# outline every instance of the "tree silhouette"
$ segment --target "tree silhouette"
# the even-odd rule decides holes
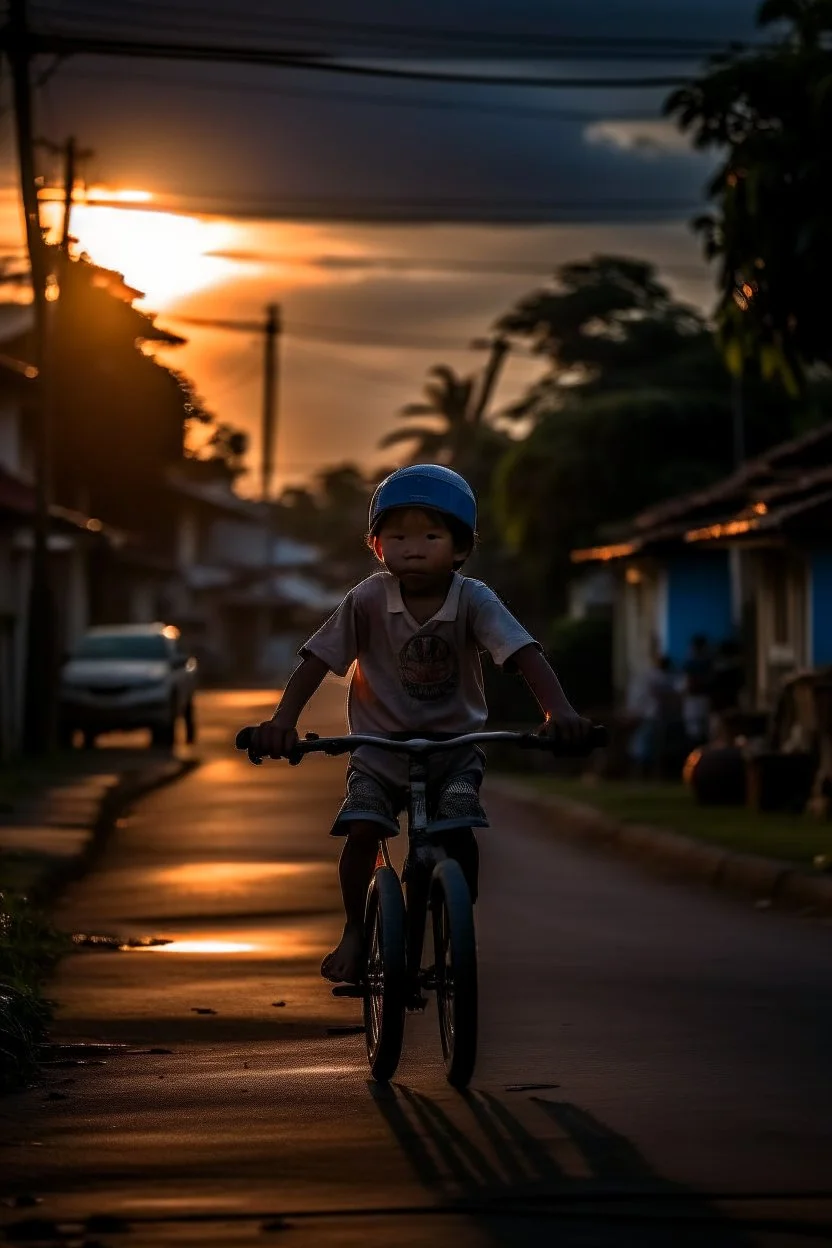
[[[670,96],[665,109],[700,149],[719,149],[724,157],[707,190],[714,207],[693,224],[703,238],[706,254],[719,261],[718,337],[731,371],[738,374],[753,362],[765,378],[780,377],[795,392],[804,384],[807,366],[832,363],[832,342],[828,330],[828,295],[832,278],[832,111],[832,0],[766,0],[757,14],[760,27],[787,27],[782,36],[762,51],[730,54],[713,61],[708,73]]]
[[[562,606],[571,548],[594,543],[603,527],[623,523],[649,503],[707,484],[732,468],[731,379],[717,349],[712,329],[696,311],[675,301],[650,264],[620,257],[601,256],[559,268],[554,285],[527,296],[498,322],[502,332],[524,338],[552,367],[513,407],[512,414],[532,424],[528,435],[509,444],[493,476],[492,501],[499,530],[514,555],[517,575],[526,578],[522,594],[552,610]],[[754,454],[791,435],[808,412],[781,389],[751,375],[746,388],[746,434],[749,453]]]
[[[509,413],[517,417],[537,417],[578,394],[590,395],[616,389],[655,385],[661,377],[676,378],[681,370],[689,371],[688,383],[709,386],[723,370],[713,349],[712,332],[697,311],[674,300],[650,263],[625,257],[601,255],[585,261],[566,264],[557,269],[553,285],[531,293],[498,321],[500,332],[529,341],[534,351],[550,362],[550,370]]]
[[[450,464],[458,461],[476,439],[481,423],[481,413],[476,413],[473,404],[475,382],[472,377],[462,378],[448,365],[436,365],[429,370],[429,379],[423,387],[424,400],[405,405],[398,414],[405,419],[428,418],[432,423],[405,426],[394,429],[381,438],[379,445],[385,448],[410,442],[413,461],[436,461]]]

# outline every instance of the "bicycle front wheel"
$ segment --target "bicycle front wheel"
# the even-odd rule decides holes
[[[437,864],[432,877],[431,904],[435,962],[436,990],[440,1035],[447,1080],[453,1087],[465,1088],[472,1077],[476,1059],[478,1006],[477,958],[473,909],[469,889],[460,865],[455,860],[447,859]]]
[[[394,1074],[400,1059],[403,1042],[406,1006],[405,904],[397,873],[391,867],[381,867],[376,870],[368,892],[365,915],[365,936],[366,960],[364,1006],[364,1018],[367,1053],[372,1077],[379,1082],[387,1082]]]

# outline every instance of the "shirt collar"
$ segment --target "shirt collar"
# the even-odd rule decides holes
[[[458,616],[463,579],[459,572],[454,572],[453,579],[444,603],[437,613],[431,618],[436,622],[448,622],[456,620]],[[388,613],[404,613],[406,609],[402,598],[400,584],[397,578],[389,573],[384,573],[384,579]]]

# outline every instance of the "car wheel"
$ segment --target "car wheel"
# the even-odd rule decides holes
[[[191,745],[195,744],[197,737],[197,729],[194,704],[192,698],[186,705],[184,713],[184,720],[186,732],[186,740],[187,744]]]
[[[174,716],[171,719],[163,724],[154,726],[152,730],[152,742],[154,746],[167,749],[171,749],[175,743],[175,729],[176,721]]]

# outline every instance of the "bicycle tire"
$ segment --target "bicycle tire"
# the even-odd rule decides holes
[[[391,867],[380,867],[375,871],[368,893],[365,914],[365,989],[363,1004],[366,1046],[371,1075],[378,1082],[388,1082],[396,1071],[402,1052],[406,1009],[406,923],[405,906],[400,880]]]
[[[449,859],[438,863],[432,876],[431,905],[435,963],[437,1011],[446,1077],[452,1086],[463,1090],[470,1081],[477,1060],[478,990],[476,938],[470,891],[459,863]]]

